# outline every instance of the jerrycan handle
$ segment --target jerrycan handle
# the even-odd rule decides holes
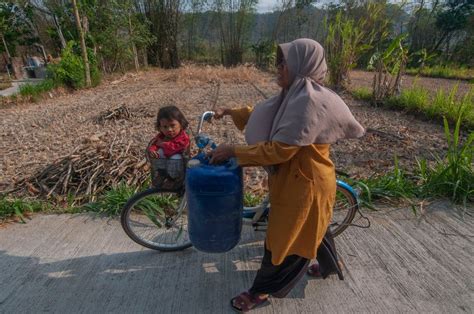
[[[231,170],[233,170],[239,167],[237,160],[235,157],[230,158],[225,164],[225,167]]]

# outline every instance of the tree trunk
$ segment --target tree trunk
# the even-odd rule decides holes
[[[148,68],[147,67],[149,66],[148,61],[148,56],[146,48],[145,50],[144,48],[142,52],[143,58],[143,63],[144,67]]]
[[[11,55],[8,48],[7,44],[4,38],[3,34],[1,35],[0,36],[2,37],[2,41],[6,52],[7,53],[8,61],[10,64],[11,62]]]
[[[78,9],[76,0],[72,0],[72,1],[76,23],[76,25],[80,36],[82,55],[84,63],[85,73],[86,83],[86,87],[90,87],[92,85],[91,83],[90,70],[85,41],[84,33],[82,28]]]
[[[55,26],[57,30],[58,35],[61,43],[61,48],[64,49],[66,48],[66,42],[60,25],[56,15],[53,15],[53,18]]]
[[[8,48],[7,44],[3,35],[4,34],[0,34],[7,56],[7,72],[10,78],[11,78],[11,75],[12,74],[15,78],[17,75],[15,72],[15,70],[12,64],[12,60],[11,55]],[[10,74],[10,71],[13,73]]]
[[[128,16],[129,28],[129,32],[130,40],[132,44],[132,53],[133,51],[135,70],[138,71],[139,69],[139,63],[138,54],[137,50],[136,45],[133,39],[133,30],[131,21],[131,17],[130,12]]]

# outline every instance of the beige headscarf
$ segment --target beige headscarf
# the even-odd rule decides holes
[[[312,144],[329,144],[344,138],[357,138],[364,135],[364,128],[357,122],[344,102],[336,93],[318,83],[323,81],[327,71],[324,50],[320,44],[310,39],[298,39],[292,42],[279,45],[288,66],[290,82],[289,89],[257,105],[252,112],[246,127],[245,137],[248,144],[252,145],[259,142],[276,141],[290,145],[305,146]]]

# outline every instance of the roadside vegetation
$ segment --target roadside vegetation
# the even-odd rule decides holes
[[[361,189],[361,200],[367,207],[372,207],[373,202],[377,200],[394,201],[403,200],[415,205],[414,200],[441,198],[447,198],[456,204],[462,204],[465,208],[474,201],[474,131],[466,137],[461,137],[461,114],[451,130],[448,121],[444,118],[444,127],[448,150],[446,155],[437,155],[434,162],[429,162],[425,159],[417,159],[417,167],[410,171],[399,168],[397,157],[395,157],[393,170],[383,175],[360,180],[352,183]]]
[[[412,75],[416,75],[428,77],[439,78],[445,78],[450,79],[474,81],[474,69],[466,67],[456,67],[456,65],[450,66],[434,65],[430,67],[416,68],[410,68],[406,70],[406,73]]]
[[[362,100],[380,106],[402,110],[409,112],[426,119],[435,120],[442,122],[444,117],[452,124],[456,123],[459,116],[461,117],[461,129],[474,130],[474,88],[464,95],[459,95],[457,86],[453,87],[448,93],[441,89],[436,94],[432,95],[427,89],[415,85],[402,90],[400,94],[391,96],[378,102],[374,101],[374,96],[371,89],[363,87],[352,90],[351,93],[355,99]]]

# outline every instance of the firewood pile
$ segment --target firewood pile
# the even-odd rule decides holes
[[[50,164],[30,177],[17,182],[15,190],[19,192],[26,192],[35,196],[48,199],[61,199],[67,197],[73,197],[79,203],[95,200],[96,196],[105,190],[122,182],[134,186],[143,185],[149,176],[149,169],[142,148],[134,146],[131,142],[115,140],[108,143],[94,141],[80,146],[69,155]]]
[[[110,110],[107,110],[102,113],[98,116],[97,115],[96,121],[99,123],[104,123],[105,121],[114,120],[114,121],[119,120],[126,120],[132,118],[133,116],[132,112],[124,105],[122,105],[118,107]]]
[[[95,118],[95,123],[102,124],[108,121],[129,120],[133,118],[148,117],[153,117],[153,114],[145,110],[140,108],[136,109],[132,109],[128,108],[125,104],[119,106],[112,109],[107,110],[101,113]]]

